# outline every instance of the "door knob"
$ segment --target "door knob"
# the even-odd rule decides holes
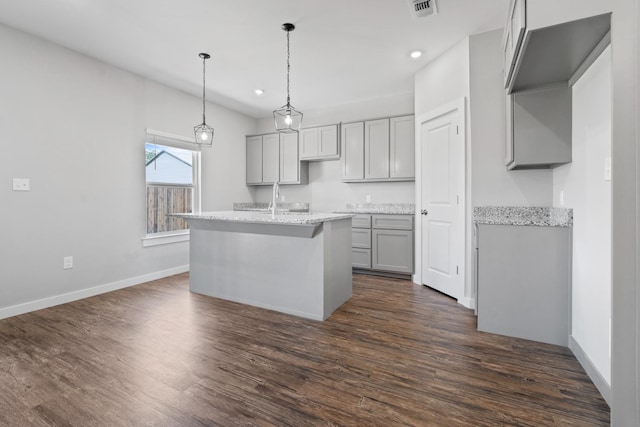
[[[426,209],[422,209],[424,210],[421,210],[421,214],[424,215],[428,215],[428,211]]]

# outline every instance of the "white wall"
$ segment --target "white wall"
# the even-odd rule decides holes
[[[340,160],[335,161],[309,162],[309,185],[284,185],[280,187],[280,194],[285,197],[285,202],[310,202],[312,210],[328,212],[345,208],[346,203],[365,203],[367,195],[371,196],[371,203],[414,203],[415,193],[414,182],[371,183],[342,183]],[[303,127],[309,127],[330,124],[409,114],[413,114],[413,93],[387,98],[378,98],[356,103],[336,106],[330,109],[304,111]],[[271,200],[271,186],[256,188],[256,201],[266,202]],[[273,117],[260,120],[258,124],[258,133],[268,133],[274,131]]]
[[[605,159],[611,157],[611,47],[604,52],[573,87],[572,144],[573,162],[554,169],[554,205],[574,208],[572,286],[572,336],[584,351],[607,383],[611,384],[610,337],[609,325],[611,314],[611,182],[604,179]],[[559,197],[564,193],[564,205]]]
[[[186,268],[188,261],[188,243],[181,243],[143,248],[141,242],[145,229],[144,134],[147,127],[189,137],[201,114],[201,104],[198,98],[161,85],[4,26],[0,26],[0,149],[0,205],[2,209],[0,252],[0,317],[129,284]],[[216,129],[215,147],[202,151],[204,209],[229,209],[235,199],[252,197],[245,185],[244,135],[255,130],[255,120],[210,103],[208,110],[210,120]],[[31,192],[12,192],[13,177],[31,178]],[[74,269],[62,270],[63,256],[74,256]]]

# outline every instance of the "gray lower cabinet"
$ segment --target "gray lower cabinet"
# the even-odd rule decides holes
[[[401,230],[390,230],[374,229],[372,232],[372,269],[377,270],[389,271],[409,274],[413,273],[413,231]]]
[[[413,215],[360,214],[352,219],[352,266],[359,269],[393,273],[409,274],[413,273],[414,246]]]
[[[572,230],[566,227],[553,227],[479,224],[477,239],[477,330],[564,346],[568,346],[570,317],[570,297]]]

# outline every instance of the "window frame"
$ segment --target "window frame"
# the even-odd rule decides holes
[[[154,144],[187,150],[192,152],[192,166],[193,182],[192,186],[193,190],[192,199],[192,212],[201,212],[201,151],[199,146],[195,142],[195,138],[190,138],[162,131],[147,128],[144,140],[145,145],[148,143]],[[190,233],[189,229],[147,234],[146,231],[146,224],[147,220],[146,209],[146,196],[145,199],[145,219],[144,236],[142,239],[142,246],[145,247],[190,241]],[[148,184],[145,172],[145,195]]]

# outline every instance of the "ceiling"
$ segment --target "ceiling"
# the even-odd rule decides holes
[[[202,93],[202,60],[197,56],[200,51],[213,55],[207,63],[207,99],[256,118],[268,117],[272,110],[286,103],[286,33],[280,29],[282,23],[291,22],[297,26],[291,34],[291,102],[299,111],[311,110],[413,92],[413,75],[428,62],[468,35],[502,27],[506,18],[508,0],[437,0],[438,15],[422,18],[413,18],[408,0],[33,0],[0,0],[0,22],[153,80],[198,96]],[[416,60],[409,57],[410,51],[423,50],[423,56]],[[253,93],[257,87],[266,92],[260,98]]]

